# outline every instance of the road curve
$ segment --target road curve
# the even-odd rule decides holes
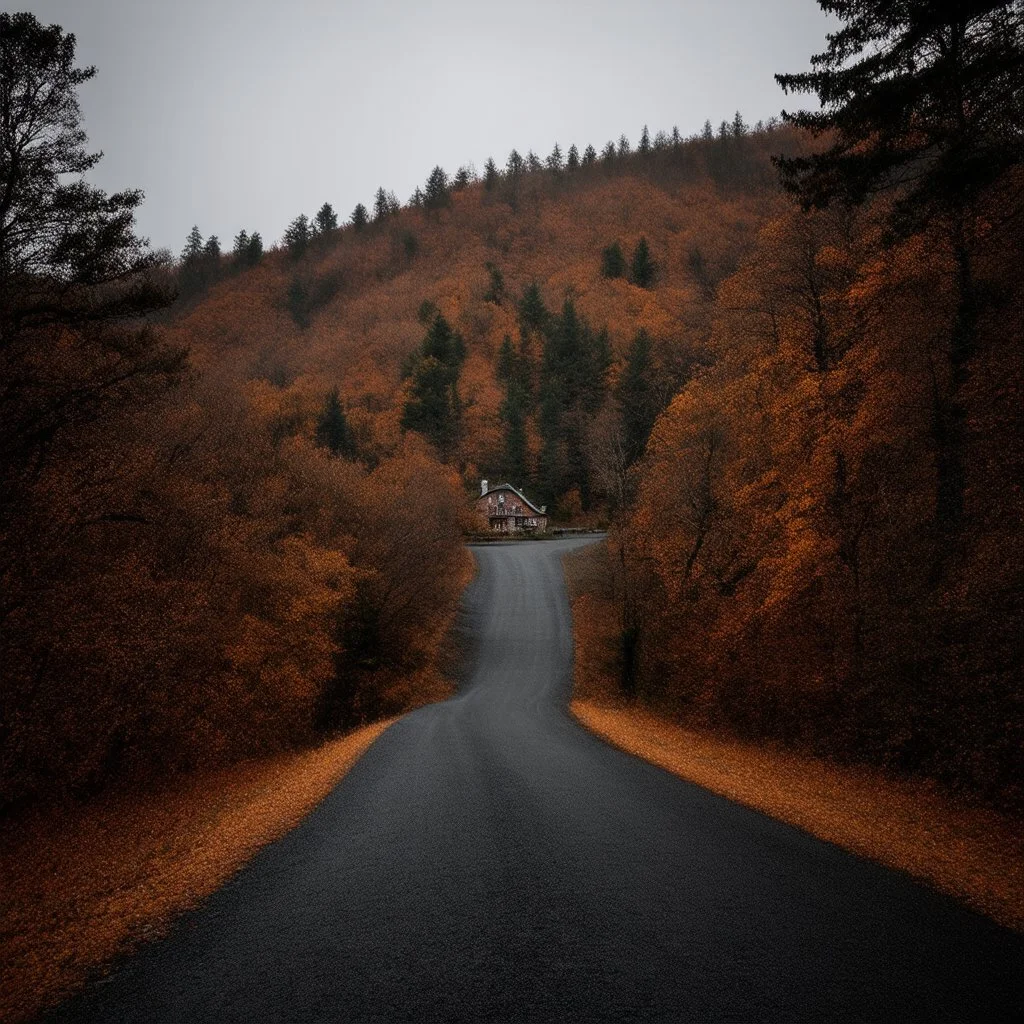
[[[479,574],[465,595],[464,610],[475,649],[459,696],[408,715],[389,729],[319,807],[296,830],[264,850],[228,885],[175,925],[169,936],[122,962],[111,977],[55,1011],[54,1020],[122,1022],[651,1020],[684,1021],[996,1021],[1020,1019],[1022,939],[900,876],[687,783],[603,744],[568,718],[572,631],[559,558],[584,539],[478,547]]]

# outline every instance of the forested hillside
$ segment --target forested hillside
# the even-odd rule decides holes
[[[860,195],[830,196],[812,154],[865,144],[848,125],[798,120],[748,127],[739,115],[690,139],[643,129],[639,141],[570,146],[449,174],[437,167],[405,206],[383,188],[342,226],[331,204],[293,221],[277,246],[241,230],[228,253],[196,227],[173,267],[148,257],[129,231],[135,193],[95,200],[83,218],[107,217],[105,263],[57,246],[41,261],[36,247],[5,278],[3,429],[3,715],[2,806],[264,750],[405,708],[436,693],[438,659],[470,561],[461,541],[478,478],[509,480],[571,523],[610,523],[619,625],[614,641],[623,692],[703,724],[931,776],[999,803],[1019,805],[1021,572],[1021,208],[1019,40],[1020,25],[989,28],[983,123],[969,139],[972,192],[959,206],[915,189],[913,176],[862,181]],[[942,139],[908,152],[919,170],[944,151]],[[64,169],[84,168],[82,140],[67,136]],[[75,285],[54,296],[57,268]]]

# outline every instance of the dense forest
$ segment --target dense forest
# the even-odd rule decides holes
[[[330,202],[286,226],[277,245],[241,229],[227,252],[195,227],[177,260],[151,253],[132,233],[139,193],[109,195],[65,180],[92,167],[74,92],[94,71],[74,68],[74,39],[25,15],[3,15],[4,85],[27,129],[4,128],[5,191],[0,199],[0,558],[0,662],[0,807],[71,794],[294,744],[433,698],[455,604],[472,568],[462,540],[479,477],[511,481],[573,524],[609,525],[621,628],[616,639],[623,695],[714,728],[938,778],[954,789],[1019,809],[1021,623],[1022,313],[1022,18],[1018,3],[963,13],[859,16],[856,3],[810,76],[781,76],[787,90],[819,93],[824,112],[748,126],[740,114],[685,139],[677,129],[522,155],[449,174],[437,166],[405,205],[383,187],[342,225]],[[34,128],[39,80],[48,82],[42,130]]]

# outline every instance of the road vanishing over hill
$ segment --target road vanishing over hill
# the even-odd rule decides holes
[[[57,1010],[56,1020],[137,1022],[647,1020],[708,1021],[999,1021],[1019,1018],[1022,939],[903,877],[694,786],[605,745],[573,722],[566,711],[571,675],[571,622],[559,558],[585,539],[478,546],[479,574],[465,595],[465,625],[474,645],[463,688],[454,699],[418,710],[391,726],[321,805],[294,831],[261,852],[232,882],[175,925],[169,935],[121,963],[111,977]]]

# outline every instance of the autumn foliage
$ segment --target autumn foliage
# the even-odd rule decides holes
[[[195,233],[176,269],[136,266],[134,280],[178,286],[178,304],[135,325],[42,324],[3,348],[5,443],[13,454],[3,479],[0,806],[240,757],[395,712],[434,694],[446,629],[470,565],[460,537],[478,479],[507,480],[549,504],[554,517],[612,524],[623,689],[696,722],[927,775],[1001,803],[1021,803],[1014,763],[1024,738],[1015,680],[1021,666],[1021,394],[1020,163],[987,184],[954,239],[938,220],[892,236],[890,198],[805,212],[780,190],[772,156],[806,157],[817,143],[792,125],[745,126],[740,115],[691,139],[645,132],[635,153],[627,142],[488,162],[482,181],[436,168],[406,208],[385,192],[340,228],[332,207],[294,221],[277,248],[241,231],[229,257]],[[969,357],[950,362],[951,325],[964,319],[955,281],[966,254],[973,261],[976,333]],[[957,483],[955,523],[948,512],[950,479]]]

